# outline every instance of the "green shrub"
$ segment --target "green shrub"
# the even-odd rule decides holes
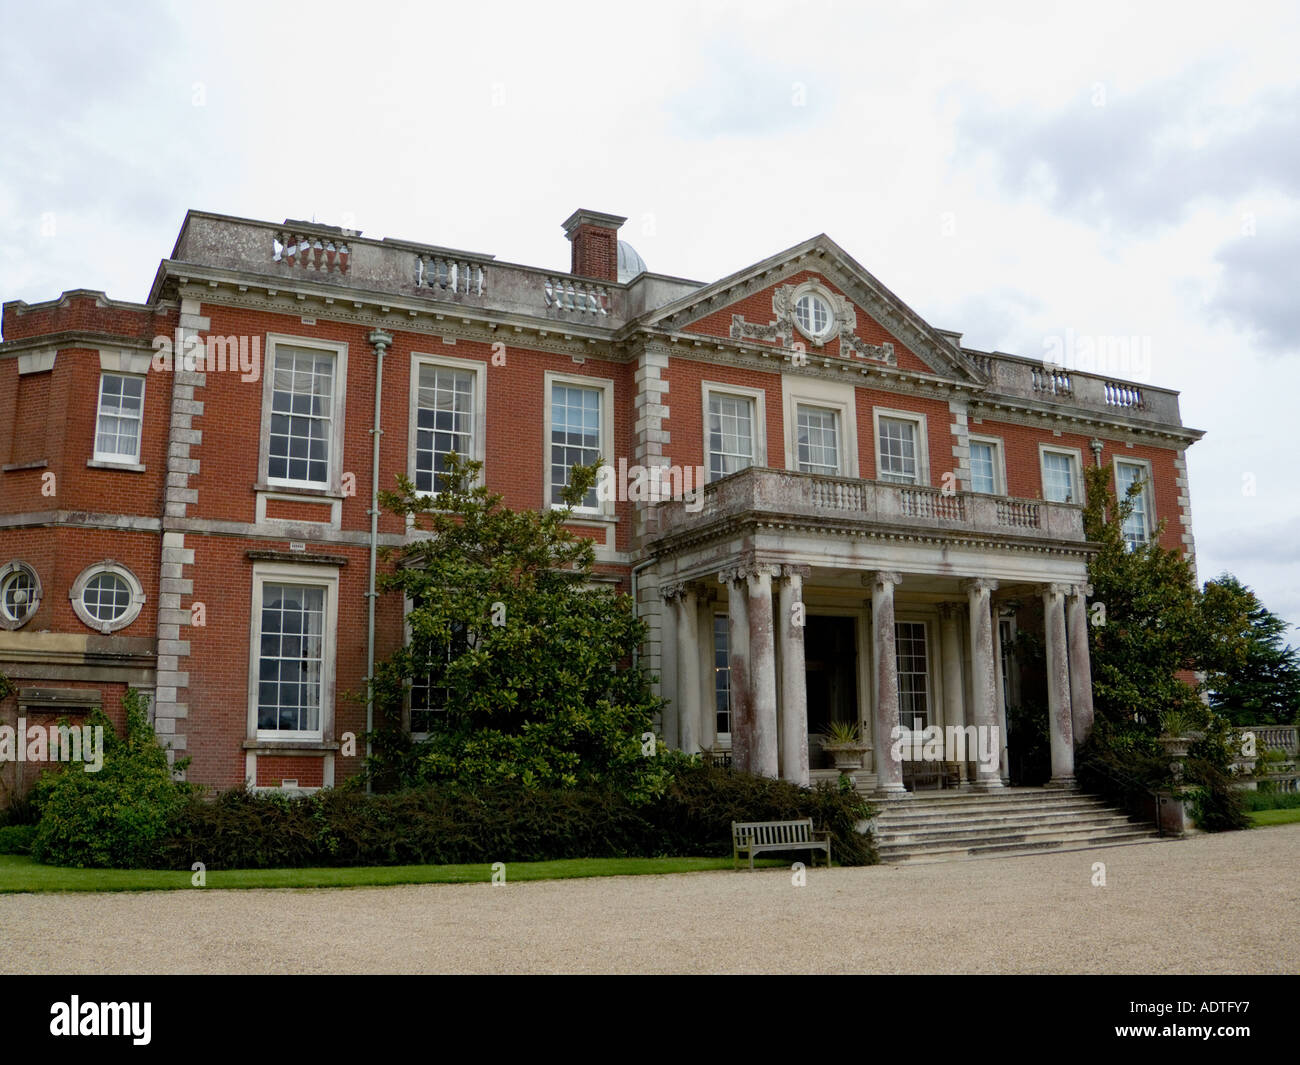
[[[36,860],[50,864],[83,867],[147,868],[163,843],[174,833],[176,817],[183,808],[188,788],[174,781],[173,773],[148,721],[143,696],[132,689],[124,700],[126,723],[125,738],[117,737],[108,718],[100,711],[93,712],[86,723],[104,728],[103,768],[90,773],[74,765],[57,772],[44,772],[33,791],[32,800],[40,816],[31,851]]]
[[[1170,769],[1171,760],[1155,739],[1155,726],[1126,722],[1117,724],[1099,716],[1087,743],[1076,759],[1076,771],[1083,788],[1100,793],[1137,813],[1145,796],[1151,791],[1176,787]],[[1200,829],[1213,832],[1250,827],[1243,796],[1231,771],[1233,756],[1231,730],[1226,721],[1207,711],[1201,718],[1203,735],[1193,743],[1183,766],[1183,783],[1190,791],[1192,816]]]
[[[34,825],[8,825],[0,828],[0,854],[8,854],[25,855],[31,853],[36,829]]]
[[[672,781],[659,797],[639,801],[614,788],[536,788],[514,783],[474,791],[448,782],[370,796],[353,790],[329,789],[301,798],[235,789],[209,801],[191,800],[183,809],[172,837],[157,848],[150,862],[160,867],[187,868],[196,860],[213,869],[365,865],[480,863],[597,857],[724,856],[731,854],[730,821],[812,817],[815,827],[832,832],[834,859],[848,866],[876,861],[872,839],[856,831],[857,822],[871,815],[870,807],[853,792],[843,793],[830,784],[812,790],[673,757],[665,762]]]

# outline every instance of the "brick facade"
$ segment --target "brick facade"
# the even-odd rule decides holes
[[[39,607],[0,631],[0,667],[20,691],[0,705],[0,723],[49,713],[40,691],[94,688],[117,720],[127,686],[150,690],[159,734],[177,756],[191,757],[190,778],[213,786],[323,786],[357,773],[365,746],[345,747],[365,730],[367,592],[377,328],[392,337],[384,353],[379,487],[412,470],[413,379],[424,362],[468,373],[476,383],[474,443],[489,487],[517,509],[550,505],[549,381],[599,388],[600,453],[611,463],[709,467],[705,385],[762,401],[763,468],[789,475],[774,486],[822,500],[848,570],[877,571],[869,540],[884,535],[848,502],[860,481],[883,500],[899,486],[879,481],[879,411],[923,417],[923,475],[903,500],[916,526],[888,534],[897,542],[942,540],[986,554],[1007,598],[1051,581],[1079,581],[1088,554],[1074,504],[1045,504],[1040,444],[1076,451],[1082,464],[1138,459],[1151,465],[1150,508],[1168,546],[1193,548],[1184,450],[1201,435],[1180,425],[1175,392],[1145,386],[1117,406],[1111,382],[1076,373],[1070,388],[1047,389],[1031,361],[963,348],[957,335],[934,331],[824,236],[709,286],[653,273],[618,277],[618,216],[579,210],[565,224],[574,266],[566,278],[465,253],[369,240],[320,226],[263,223],[191,212],[145,303],[132,304],[76,289],[47,304],[5,303],[0,358],[0,565],[21,565],[40,579]],[[652,624],[645,658],[671,697],[682,674],[671,632],[683,579],[717,610],[735,591],[715,579],[720,562],[690,546],[725,493],[709,489],[702,514],[680,501],[657,506],[621,498],[573,521],[598,544],[598,571],[627,591],[638,568],[638,607]],[[257,577],[274,586],[322,588],[331,599],[329,686],[318,727],[284,738],[257,727]],[[329,483],[316,487],[267,478],[276,348],[319,353],[336,371],[333,394],[345,397],[328,422]],[[143,380],[138,448],[126,458],[97,459],[101,381]],[[830,610],[871,597],[782,539],[754,564],[809,572],[805,598]],[[983,528],[971,480],[971,436],[1000,440],[1010,526]],[[130,624],[91,627],[80,587],[110,561],[141,595]],[[800,471],[800,404],[834,411],[836,473],[820,481]],[[159,366],[160,343],[232,341],[230,366]],[[959,575],[917,559],[916,609],[960,598]],[[383,658],[403,637],[403,605],[381,596],[376,609],[376,656]],[[30,785],[32,767],[0,766],[10,795]],[[402,543],[400,519],[380,515],[378,546]],[[695,729],[674,708],[663,723],[670,741]],[[827,312],[827,337],[802,328],[800,315]],[[999,562],[1049,556],[1056,568]],[[239,345],[259,358],[256,368],[237,364]],[[929,502],[928,488],[957,503]]]

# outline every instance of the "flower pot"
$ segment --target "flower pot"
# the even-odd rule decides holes
[[[840,745],[824,744],[823,748],[831,757],[837,770],[844,772],[849,772],[862,769],[863,755],[870,748],[865,745],[859,744],[846,744]]]

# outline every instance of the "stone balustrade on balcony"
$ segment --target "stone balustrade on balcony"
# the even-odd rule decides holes
[[[796,517],[904,527],[931,532],[973,533],[1085,543],[1081,506],[967,492],[947,492],[934,488],[752,467],[705,486],[702,503],[674,501],[659,505],[658,537],[671,536],[717,520],[751,514]]]

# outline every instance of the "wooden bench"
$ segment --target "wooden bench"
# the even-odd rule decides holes
[[[960,770],[957,762],[925,761],[908,760],[902,763],[903,786],[910,791],[916,791],[924,785],[932,785],[936,788],[957,788],[960,783]]]
[[[732,821],[733,849],[733,868],[738,867],[742,852],[748,856],[751,872],[755,855],[767,851],[807,850],[811,852],[819,849],[825,852],[828,869],[831,864],[831,845],[829,832],[814,832],[811,817],[802,820],[744,823]]]

